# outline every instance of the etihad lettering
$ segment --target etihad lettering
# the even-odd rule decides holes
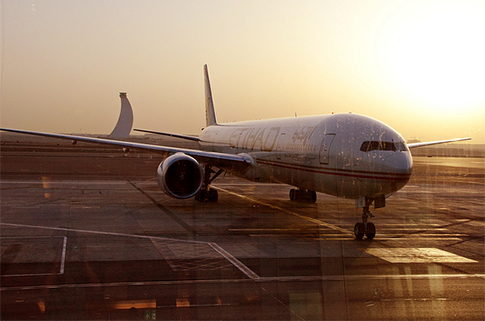
[[[251,128],[238,128],[233,131],[229,138],[229,143],[230,147],[236,149],[251,150],[272,151],[274,148],[280,131],[280,127],[264,128],[258,128],[255,127]]]

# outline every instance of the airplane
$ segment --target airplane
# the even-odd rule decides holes
[[[193,197],[198,201],[216,202],[218,198],[217,190],[209,186],[223,171],[254,182],[284,183],[297,188],[290,189],[289,196],[292,201],[316,202],[316,192],[354,200],[357,208],[362,208],[362,221],[355,224],[353,233],[357,239],[373,239],[376,234],[375,225],[367,220],[373,216],[369,209],[372,204],[376,208],[384,207],[389,196],[403,188],[411,177],[413,162],[410,148],[467,140],[471,137],[420,143],[407,143],[400,134],[385,123],[364,115],[345,113],[236,122],[220,124],[216,119],[207,65],[204,66],[206,126],[197,137],[140,129],[136,131],[165,135],[195,141],[199,144],[200,149],[187,149],[109,139],[4,128],[0,128],[3,131],[50,137],[148,150],[169,155],[157,167],[157,182],[161,189],[171,197],[182,199]]]

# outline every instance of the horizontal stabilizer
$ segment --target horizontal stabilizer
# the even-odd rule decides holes
[[[468,138],[458,138],[454,139],[437,141],[426,142],[412,143],[406,145],[410,148],[414,148],[433,145],[449,143],[453,142],[462,141],[471,140],[471,137],[466,137]]]

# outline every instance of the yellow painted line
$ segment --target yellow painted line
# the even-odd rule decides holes
[[[274,209],[300,218],[316,224],[322,226],[335,230],[347,235],[354,235],[351,232],[338,226],[328,223],[312,218],[304,216],[299,214],[277,206],[264,202],[259,201],[247,196],[246,196],[215,186],[212,187],[224,192],[241,198],[253,202],[269,207]]]
[[[392,263],[478,263],[478,261],[467,258],[436,248],[369,248],[365,250],[365,252],[372,255]]]
[[[228,229],[228,231],[236,231],[249,232],[268,231],[302,231],[302,229],[295,229],[287,228],[289,229],[281,228],[240,228],[236,229]]]
[[[441,236],[446,237],[469,237],[469,234],[451,233],[421,233],[417,235],[421,237],[437,237]]]

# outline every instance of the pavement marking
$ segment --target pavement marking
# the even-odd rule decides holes
[[[261,278],[253,271],[248,267],[217,244],[215,243],[210,243],[210,246],[220,254],[226,258],[228,260],[242,272],[247,276],[253,280],[256,280]]]
[[[63,242],[63,246],[61,260],[60,270],[60,274],[64,274],[65,267],[65,263],[67,247],[67,238],[65,235]]]
[[[257,228],[229,228],[228,231],[236,231],[249,232],[268,231],[273,231],[277,232],[282,231],[302,231],[302,229],[300,228]]]
[[[66,251],[67,243],[67,236],[22,236],[24,237],[16,236],[8,236],[6,237],[0,237],[0,240],[3,240],[3,244],[5,247],[5,240],[15,240],[38,239],[46,239],[59,238],[63,238],[62,250],[61,251],[61,256],[59,264],[60,268],[59,267],[59,272],[41,273],[30,273],[10,274],[2,273],[1,277],[30,277],[41,276],[60,275],[64,274],[65,270]],[[50,249],[53,244],[47,244],[45,249]],[[54,264],[57,262],[48,262]],[[23,260],[22,263],[26,263]]]
[[[40,226],[24,224],[8,223],[0,222],[0,226],[4,226],[19,227],[40,229],[53,230],[71,232],[83,233],[103,235],[116,236],[129,237],[147,239],[153,238],[159,240],[175,241],[174,240],[181,242],[196,243],[201,243],[205,244],[208,242],[189,240],[177,239],[161,237],[142,235],[132,234],[113,232],[99,231],[79,229],[67,228],[56,227],[44,226]]]
[[[126,182],[122,181],[115,180],[109,181],[92,181],[72,180],[51,180],[49,184],[72,185],[88,185],[86,186],[93,185],[126,185]],[[37,184],[41,185],[43,184],[42,180],[17,180],[1,179],[0,182],[2,184]]]
[[[346,235],[354,235],[351,232],[336,225],[324,222],[317,219],[311,218],[274,205],[264,202],[259,201],[250,197],[233,192],[222,188],[218,186],[211,186],[214,188],[235,196],[239,197],[243,199],[263,205],[274,209],[300,218],[309,221],[318,225],[326,227],[340,232]]]
[[[424,241],[422,240],[429,241],[463,241],[463,239],[456,237],[413,237],[412,240],[415,241]],[[402,242],[403,239],[407,239],[405,235],[399,235],[395,234],[388,237],[382,236],[380,233],[378,239],[377,237],[373,240],[384,241],[397,241]],[[355,237],[344,237],[338,238],[332,237],[326,238],[328,237],[320,236],[322,237],[310,238],[306,239],[318,241],[321,240],[334,241],[338,240],[343,241],[350,241],[355,240]],[[253,236],[261,236],[260,234],[250,235]],[[364,243],[365,241],[367,239],[364,239]]]
[[[135,238],[148,239],[153,243],[153,240],[159,240],[174,242],[182,242],[196,244],[203,244],[208,245],[230,262],[250,279],[260,278],[259,276],[237,259],[228,252],[226,251],[216,243],[199,241],[188,240],[184,240],[169,238],[141,235],[128,234],[122,233],[85,230],[66,228],[53,227],[43,226],[38,226],[21,224],[9,223],[5,223],[1,222],[0,226],[5,226],[20,227],[41,229],[63,231],[68,232],[85,233],[103,235],[114,236],[131,237]]]
[[[392,263],[478,263],[478,261],[467,258],[436,248],[369,248],[365,250],[365,252],[372,255]]]
[[[342,233],[341,238],[327,238],[325,235],[315,239],[318,240],[351,240],[355,239],[353,233],[347,229],[342,228],[336,225],[302,215],[280,207],[265,202],[259,201],[253,198],[231,191],[213,185],[212,187],[232,195],[266,206],[306,220],[321,226],[335,230]],[[427,240],[435,239],[440,240],[445,240],[458,241],[463,240],[459,237],[469,237],[469,234],[459,234],[455,233],[451,234],[440,233],[432,234],[427,234],[409,235],[389,234],[390,237],[385,238],[383,234],[379,234],[379,240],[396,240],[397,237],[403,238],[411,238],[414,240],[426,239]],[[427,227],[435,227],[442,226],[442,224],[434,223],[426,223],[421,225],[420,223],[413,223],[411,224],[407,224],[407,227],[403,228],[398,224],[379,224],[379,226],[388,226],[382,230],[403,231],[424,230]],[[261,234],[250,234],[251,237],[272,236],[276,235],[281,236],[285,236],[280,234]],[[433,231],[444,231],[449,230],[446,228],[433,228]],[[409,227],[414,224],[416,228]],[[243,229],[239,229],[239,231],[243,231]],[[342,224],[350,226],[349,224]],[[391,228],[393,226],[396,228]]]
[[[168,241],[164,240],[160,242],[150,237],[151,242],[174,271],[208,270],[215,270],[224,269],[230,267],[232,263],[230,259],[215,249],[210,243],[202,244],[187,243],[174,241]]]
[[[453,279],[485,279],[485,274],[435,274],[395,275],[389,274],[387,275],[340,275],[318,276],[300,276],[278,277],[261,277],[255,280],[251,279],[216,279],[194,280],[177,280],[173,281],[169,280],[162,281],[122,282],[100,283],[89,283],[81,284],[77,283],[63,284],[40,285],[7,287],[0,287],[0,292],[13,291],[26,291],[31,290],[54,289],[81,288],[100,288],[115,287],[138,286],[162,286],[171,285],[194,284],[217,284],[240,283],[246,283],[255,282],[259,283],[270,282],[291,282],[300,281],[304,282],[325,281],[346,281],[369,280],[412,280]]]

